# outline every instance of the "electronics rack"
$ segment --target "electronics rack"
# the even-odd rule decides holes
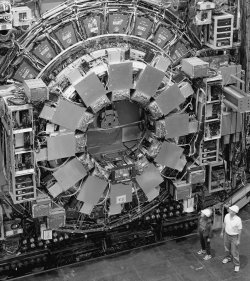
[[[203,78],[204,86],[203,92],[207,94],[199,101],[204,101],[204,112],[205,110],[204,119],[204,138],[200,146],[199,155],[200,156],[199,161],[200,165],[205,165],[212,162],[218,162],[219,158],[219,141],[221,137],[222,110],[222,103],[223,99],[222,90],[222,82],[221,77],[215,77],[211,78]]]
[[[222,14],[212,16],[212,24],[208,26],[209,31],[208,34],[208,39],[206,43],[207,46],[213,49],[231,48],[233,45],[233,32],[234,16],[230,14],[226,13],[222,13]]]
[[[4,107],[6,111],[5,116],[1,117],[5,120],[5,141],[7,149],[6,152],[6,166],[11,167],[15,169],[6,169],[9,187],[9,191],[14,204],[32,201],[36,199],[35,163],[34,146],[34,134],[33,111],[33,106],[21,100],[22,105],[18,105],[21,99],[11,95],[3,98],[5,104]]]
[[[226,177],[226,162],[224,161],[220,161],[216,163],[209,163],[208,166],[208,189],[209,193],[211,193],[223,190],[225,189]]]

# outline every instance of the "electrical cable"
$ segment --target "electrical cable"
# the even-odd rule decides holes
[[[68,158],[60,165],[54,168],[50,168],[45,166],[37,165],[38,168],[41,168],[48,171],[55,171],[64,166],[70,159],[70,157]]]
[[[2,158],[2,164],[1,162],[2,166],[1,166],[3,173],[4,177],[7,183],[8,181],[7,175],[6,173],[5,164],[4,162],[5,158],[4,147],[6,143],[7,133],[3,129],[2,127],[0,133],[1,133],[0,137],[1,136],[0,142],[1,140],[1,150],[0,152],[3,157]]]
[[[68,198],[73,196],[77,194],[81,189],[83,187],[83,183],[85,178],[83,178],[78,188],[75,192],[68,195],[61,195],[60,197],[64,198]]]
[[[108,189],[106,193],[105,198],[104,197],[103,201],[100,202],[95,205],[98,206],[103,205],[103,203],[105,203],[107,201],[108,197],[110,194],[111,188],[111,184],[109,180],[108,185]]]

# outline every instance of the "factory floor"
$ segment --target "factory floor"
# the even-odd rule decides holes
[[[240,247],[240,253],[241,267],[240,272],[234,274],[234,268],[232,263],[222,264],[222,260],[224,256],[223,242],[219,235],[219,231],[215,233],[214,237],[211,244],[213,249],[212,253],[213,257],[210,261],[204,261],[196,252],[200,249],[198,238],[196,234],[190,236],[184,239],[177,241],[171,241],[122,254],[112,256],[78,264],[47,272],[33,276],[23,278],[17,280],[24,281],[124,281],[235,281],[250,281],[250,207],[248,204],[241,213],[243,221],[243,227],[242,239]]]

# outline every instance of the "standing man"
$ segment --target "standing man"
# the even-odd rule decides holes
[[[201,248],[202,249],[197,252],[199,255],[204,254],[206,254],[204,258],[202,259],[207,260],[208,260],[212,258],[211,254],[210,241],[212,237],[212,219],[211,221],[212,210],[208,208],[207,209],[201,210],[201,215],[199,219],[199,224],[198,229],[200,240]]]
[[[234,206],[229,207],[229,213],[225,215],[224,222],[221,233],[221,237],[225,236],[224,237],[224,246],[226,254],[226,255],[222,262],[223,263],[225,264],[233,260],[234,266],[235,266],[233,271],[238,272],[240,268],[239,253],[238,247],[240,243],[240,239],[242,227],[242,223],[241,219],[237,214],[239,211],[239,207],[236,205],[232,205]]]

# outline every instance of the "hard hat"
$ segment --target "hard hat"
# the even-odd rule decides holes
[[[202,210],[201,209],[201,213],[205,215],[206,217],[210,217],[212,213],[211,209],[207,209],[209,208]]]
[[[232,205],[234,206],[229,207],[230,210],[236,213],[240,212],[239,211],[239,207],[236,205]]]

